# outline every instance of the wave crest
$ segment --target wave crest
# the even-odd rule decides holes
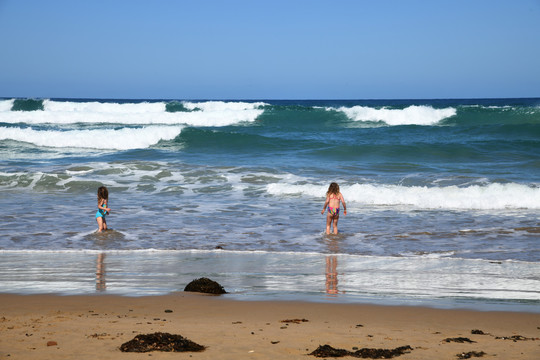
[[[364,106],[342,107],[335,109],[331,109],[345,113],[347,117],[354,121],[375,122],[383,122],[389,125],[395,126],[400,125],[434,125],[445,119],[456,115],[457,112],[455,108],[436,109],[430,106],[421,106],[413,105],[403,109],[374,108]]]
[[[493,183],[486,185],[472,185],[465,187],[453,186],[439,187],[388,185],[356,184],[341,187],[343,193],[347,202],[352,202],[365,205],[386,206],[403,206],[424,209],[490,210],[519,209],[540,209],[540,188],[514,183],[503,184]],[[327,189],[327,185],[296,185],[281,183],[267,184],[267,192],[276,196],[284,196],[296,195],[312,197],[323,197]]]
[[[58,124],[95,123],[141,125],[160,124],[174,125],[178,124],[194,126],[226,126],[244,122],[252,122],[264,112],[263,103],[230,102],[214,101],[195,103],[197,102],[188,102],[182,103],[188,112],[177,111],[171,112],[167,110],[167,102],[118,103],[100,102],[95,101],[85,102],[43,100],[43,111],[10,111],[14,100],[0,102],[0,122],[13,124],[17,123],[36,124]]]
[[[0,140],[11,140],[29,143],[39,146],[59,148],[78,148],[101,149],[124,150],[146,148],[156,144],[162,140],[171,140],[178,136],[182,130],[182,126],[149,126],[141,128],[105,129],[91,130],[70,130],[66,131],[48,130],[41,131],[28,128],[22,128],[0,127]]]

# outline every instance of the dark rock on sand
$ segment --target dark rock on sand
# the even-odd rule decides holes
[[[132,340],[121,345],[119,349],[123,352],[139,352],[141,353],[153,351],[174,352],[199,352],[205,350],[205,346],[200,345],[179,335],[158,332],[151,334],[144,334],[138,335]]]
[[[212,280],[203,277],[192,281],[185,287],[184,291],[191,292],[195,292],[211,294],[223,294],[227,293],[223,287],[218,283]]]
[[[324,346],[319,346],[316,350],[309,354],[318,357],[341,357],[348,356],[360,358],[385,359],[389,359],[395,357],[408,353],[413,349],[408,345],[400,347],[393,349],[384,349],[364,348],[357,350],[353,352],[343,349],[336,349],[329,345],[322,345]]]

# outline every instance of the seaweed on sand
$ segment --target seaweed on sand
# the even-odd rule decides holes
[[[454,338],[447,338],[442,341],[449,343],[448,342],[466,343],[474,343],[477,341],[474,341],[468,338],[462,337],[458,337]]]
[[[470,351],[470,352],[458,354],[456,355],[458,359],[469,359],[473,357],[482,357],[487,354],[486,353],[482,351],[479,352],[475,351]]]
[[[206,347],[198,344],[180,335],[177,335],[166,333],[157,332],[152,334],[144,334],[138,335],[133,339],[121,345],[119,349],[123,352],[139,352],[141,353],[153,351],[174,352],[188,352],[186,351],[197,352],[204,351]]]
[[[360,358],[385,359],[389,359],[395,357],[408,353],[413,349],[409,345],[403,346],[393,349],[384,349],[364,348],[357,350],[353,352],[343,349],[336,349],[329,345],[320,346],[310,354],[316,357],[341,357],[348,356]]]

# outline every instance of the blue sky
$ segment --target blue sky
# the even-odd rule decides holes
[[[27,97],[193,99],[348,99],[540,97],[540,0],[497,1],[488,0],[410,1],[405,0],[265,1],[208,1],[204,0],[180,1],[84,1],[0,0],[0,32],[2,36],[0,55],[0,97]]]

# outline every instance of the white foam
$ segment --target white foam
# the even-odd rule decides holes
[[[306,195],[312,197],[318,197],[325,196],[327,189],[327,185],[311,185],[313,184],[296,185],[288,183],[281,182],[267,185],[267,192],[271,194],[276,196],[285,195]]]
[[[46,130],[34,130],[30,128],[24,128],[0,127],[0,140],[12,140],[30,143],[40,146],[60,148],[64,148],[68,147],[73,148],[108,149],[123,150],[146,148],[156,144],[161,140],[172,140],[181,133],[182,126],[148,126],[141,128],[103,129],[97,130],[74,130],[68,131]]]
[[[22,183],[24,187],[33,188],[38,181],[45,176],[49,175],[42,172],[29,173],[23,172],[14,172],[12,173],[0,172],[0,187],[18,187]],[[54,174],[50,174],[50,176],[53,176],[58,177]]]
[[[355,121],[376,122],[381,121],[389,125],[432,125],[436,124],[442,120],[456,115],[456,109],[452,108],[436,109],[430,106],[418,106],[414,105],[403,109],[392,109],[382,108],[378,109],[370,107],[361,106],[345,107],[341,107],[336,109],[346,114],[350,119]],[[328,110],[336,110],[329,107]]]
[[[6,112],[11,111],[11,107],[12,108],[14,103],[14,99],[9,99],[11,100],[0,100],[0,112]]]
[[[340,186],[346,201],[364,205],[387,206],[404,206],[425,209],[483,209],[487,210],[502,209],[540,209],[540,187],[513,183],[503,184],[494,183],[486,185],[472,185],[464,187],[452,186],[436,187],[368,184],[357,184]],[[311,184],[297,185],[282,182],[267,185],[267,192],[276,196],[282,196],[299,195],[313,197],[324,197],[327,190],[327,185],[315,185]]]
[[[185,103],[184,106],[189,109],[200,109],[199,111],[185,112],[166,112],[166,103],[162,102],[154,103],[126,103],[122,104],[114,103],[84,102],[63,102],[48,100],[43,100],[44,111],[0,111],[0,122],[8,123],[51,124],[98,123],[139,125],[166,124],[170,125],[181,124],[193,126],[226,126],[243,122],[252,122],[265,111],[259,107],[265,103],[219,102]]]
[[[232,111],[251,110],[258,109],[259,107],[267,105],[266,103],[260,102],[255,103],[237,102],[209,101],[207,102],[184,102],[183,104],[186,109],[193,110],[199,109],[203,111],[209,112],[216,111]]]
[[[164,112],[166,108],[166,104],[163,102],[150,103],[146,102],[138,103],[111,103],[89,102],[83,102],[55,101],[46,99],[43,102],[44,111],[57,112],[95,113],[137,114],[146,113],[155,113]]]

